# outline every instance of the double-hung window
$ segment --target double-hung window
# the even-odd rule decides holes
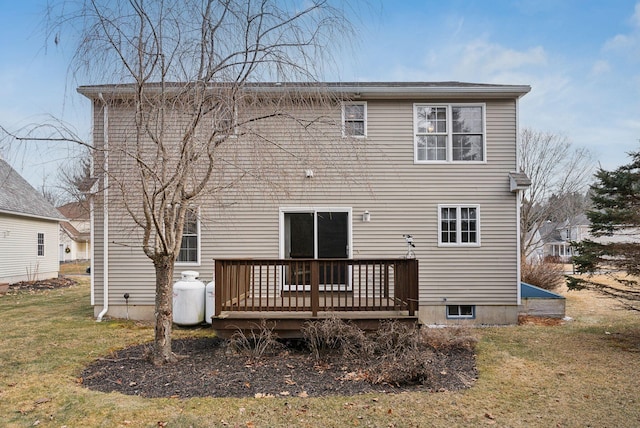
[[[45,233],[37,233],[37,256],[44,256],[45,249],[44,234]]]
[[[414,150],[415,162],[419,163],[428,162],[483,162],[485,158],[485,134],[484,105],[480,104],[444,105],[414,104]]]
[[[183,264],[199,264],[199,246],[200,226],[196,210],[189,209],[186,213],[185,217],[183,233],[180,251],[179,252],[177,262]]]
[[[218,139],[223,139],[229,137],[237,137],[238,133],[238,124],[237,109],[235,101],[226,103],[222,103],[215,112],[214,119],[215,123],[214,127],[215,137]]]
[[[342,130],[344,137],[366,137],[367,133],[367,106],[366,102],[358,102],[356,103],[352,102],[350,103],[343,103],[342,108]]]
[[[438,209],[439,229],[439,246],[480,246],[480,208],[476,205],[439,205]]]

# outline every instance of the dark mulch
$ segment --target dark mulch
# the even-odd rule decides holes
[[[179,362],[158,367],[153,365],[147,358],[151,344],[136,345],[117,351],[110,355],[96,360],[82,371],[81,383],[89,389],[105,392],[116,392],[147,397],[242,397],[295,396],[304,397],[338,395],[346,396],[367,393],[395,393],[405,391],[455,391],[472,386],[477,376],[474,351],[466,348],[457,348],[429,353],[427,362],[431,375],[409,384],[371,383],[377,374],[369,371],[365,363],[353,358],[344,358],[339,353],[326,357],[318,364],[311,356],[309,350],[292,341],[279,355],[262,356],[256,361],[251,361],[246,355],[230,352],[226,341],[213,337],[205,338],[177,339],[173,341],[173,351],[181,357]],[[47,280],[13,283],[9,287],[9,292],[27,291],[32,292],[68,287],[78,284],[72,279],[60,277]]]
[[[225,341],[215,338],[193,338],[173,340],[173,350],[182,357],[178,363],[157,367],[148,361],[149,344],[133,346],[94,361],[81,374],[81,383],[90,389],[105,392],[116,392],[147,397],[222,397],[309,396],[350,395],[375,392],[428,391],[456,390],[471,387],[477,375],[473,350],[458,349],[443,353],[435,353],[428,359],[435,375],[414,385],[373,384],[367,381],[367,372],[353,362],[345,360],[338,355],[326,359],[329,363],[315,364],[308,350],[300,347],[290,346],[276,356],[263,356],[256,362],[251,362],[247,357],[229,352]]]

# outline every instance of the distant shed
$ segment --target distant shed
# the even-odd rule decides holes
[[[565,297],[559,294],[522,282],[521,285],[521,296],[520,315],[551,318],[564,318],[566,301]]]

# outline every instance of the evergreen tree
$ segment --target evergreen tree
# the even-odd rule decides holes
[[[580,289],[587,288],[596,290],[608,295],[624,299],[630,308],[640,311],[640,292],[637,288],[640,275],[640,151],[629,154],[633,161],[612,171],[600,170],[595,174],[596,181],[591,187],[591,192],[593,207],[587,214],[591,224],[591,233],[594,238],[573,244],[577,254],[573,259],[578,273],[590,275],[586,278],[568,278],[568,289]],[[606,275],[614,281],[596,281],[591,275],[596,273]]]

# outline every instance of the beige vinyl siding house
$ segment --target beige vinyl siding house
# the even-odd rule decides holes
[[[59,230],[59,222],[66,219],[31,186],[5,161],[0,158],[0,283],[13,283],[22,281],[46,279],[58,276],[59,268],[58,256]]]
[[[212,281],[216,258],[289,258],[300,235],[295,228],[314,223],[314,241],[319,240],[319,224],[329,218],[338,225],[345,247],[344,257],[351,259],[402,258],[408,249],[403,235],[413,235],[419,267],[419,320],[427,325],[466,322],[481,324],[507,324],[517,322],[519,299],[518,191],[510,187],[510,173],[517,171],[518,99],[530,90],[529,86],[445,83],[360,83],[326,84],[325,90],[340,94],[345,100],[322,112],[329,117],[322,139],[336,151],[322,154],[330,159],[320,159],[318,153],[308,154],[304,163],[292,165],[277,162],[277,154],[268,159],[283,175],[274,178],[283,190],[266,189],[260,181],[246,183],[240,190],[224,192],[197,204],[197,261],[176,264],[176,280],[182,270],[197,270],[204,282]],[[140,248],[141,236],[107,190],[95,193],[92,223],[94,254],[92,270],[92,302],[96,315],[120,317],[152,319],[154,300],[154,268]],[[93,101],[94,143],[97,147],[118,145],[130,126],[131,111],[100,100],[118,98],[120,87],[109,86],[83,87],[78,90]],[[438,106],[446,123],[444,160],[425,160],[419,146],[421,112]],[[455,161],[453,114],[466,116],[458,121],[467,127],[457,131],[475,134],[468,140],[482,141],[480,148],[463,149],[457,153],[476,158]],[[274,125],[269,131],[272,138],[293,151],[313,142],[292,138],[288,130]],[[360,105],[350,122],[345,119],[345,105]],[[343,136],[345,126],[354,128],[356,137]],[[129,294],[127,309],[124,293]],[[236,144],[245,144],[241,136]],[[317,247],[315,257],[322,257]]]

